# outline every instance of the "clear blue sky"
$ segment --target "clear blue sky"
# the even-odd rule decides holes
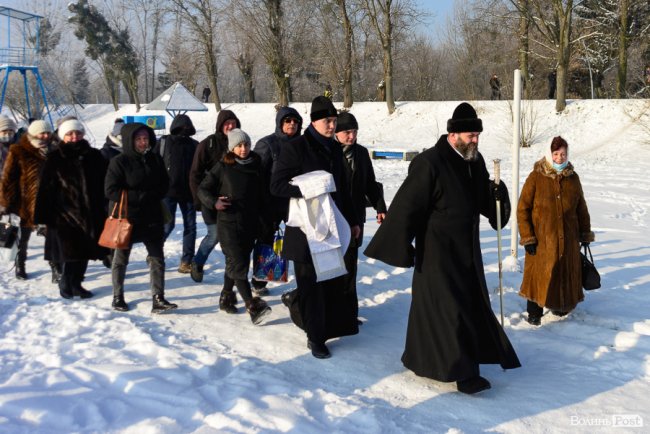
[[[434,15],[432,24],[437,25],[444,24],[448,15],[451,13],[453,6],[455,0],[415,0],[416,3],[423,9],[433,14]]]

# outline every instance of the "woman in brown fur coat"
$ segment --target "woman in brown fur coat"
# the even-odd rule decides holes
[[[21,218],[20,224],[21,228],[15,265],[15,273],[17,278],[21,280],[27,279],[25,268],[28,243],[34,228],[34,213],[36,197],[39,186],[41,169],[45,161],[45,157],[51,146],[52,138],[52,129],[50,124],[43,120],[36,120],[30,124],[26,134],[23,134],[17,143],[10,147],[0,186],[0,205],[6,208],[5,212],[16,214]],[[50,262],[52,270],[52,282],[57,283],[60,276],[59,264]]]
[[[594,241],[594,234],[591,230],[590,218],[579,177],[568,160],[568,143],[559,136],[553,139],[547,155],[535,163],[534,168],[528,177],[522,190],[517,209],[518,225],[522,244],[526,251],[524,273],[520,294],[527,299],[528,322],[533,325],[540,325],[544,307],[549,308],[555,315],[564,316],[575,308],[583,299],[580,252],[580,246]]]

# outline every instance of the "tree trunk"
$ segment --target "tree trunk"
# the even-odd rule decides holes
[[[618,50],[618,64],[616,90],[616,98],[624,98],[627,96],[626,87],[627,65],[627,56],[628,40],[627,36],[628,26],[628,18],[629,0],[619,0],[619,27]]]
[[[338,3],[341,10],[341,14],[345,35],[345,64],[343,74],[344,108],[350,108],[353,104],[352,79],[353,66],[352,63],[352,43],[353,31],[346,8],[346,0],[338,0]]]
[[[524,89],[524,99],[530,99],[532,89],[530,88],[529,60],[528,56],[529,52],[529,31],[530,23],[528,17],[528,12],[524,13],[520,12],[519,25],[519,54],[518,52],[519,68],[523,79]],[[523,10],[528,11],[529,7],[528,0],[518,0],[518,4],[519,12]]]
[[[217,82],[218,80],[217,60],[211,43],[207,43],[205,48],[207,52],[206,51],[205,58],[205,62],[207,77],[211,91],[211,96],[213,97],[216,110],[218,113],[222,109],[218,92]]]
[[[382,36],[382,40],[384,59],[384,77],[386,88],[386,101],[389,114],[395,113],[395,105],[393,89],[393,71],[392,48],[393,35],[392,8],[391,10],[392,0],[387,0],[383,10],[384,16],[384,32]]]
[[[562,0],[554,0],[554,8],[558,26],[558,36],[557,59],[558,64],[557,73],[557,83],[556,112],[562,112],[566,106],[566,99],[567,83],[571,50],[571,26],[573,4],[572,0],[566,1],[566,9],[564,9]]]

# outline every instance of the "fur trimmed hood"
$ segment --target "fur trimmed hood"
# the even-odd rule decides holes
[[[559,174],[563,177],[568,177],[574,175],[574,168],[571,162],[568,163],[566,168],[561,171],[562,172],[557,172],[548,161],[547,157],[543,157],[534,164],[534,168],[533,170],[543,175],[552,178],[556,178]]]

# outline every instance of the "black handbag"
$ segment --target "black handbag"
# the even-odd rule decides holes
[[[583,246],[584,252],[581,252],[582,272],[582,285],[585,290],[592,290],[597,289],[601,287],[601,278],[593,262],[593,257],[589,246]],[[587,257],[587,253],[589,254],[589,258]]]
[[[0,248],[12,248],[17,241],[19,227],[11,224],[11,219],[7,219],[9,220],[0,222]]]

